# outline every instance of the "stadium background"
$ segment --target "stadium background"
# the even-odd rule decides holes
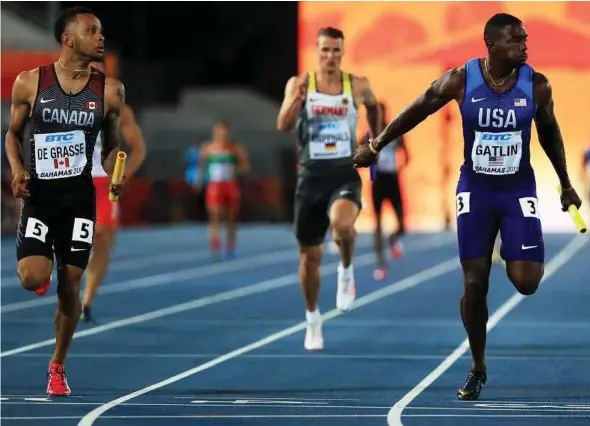
[[[503,10],[523,18],[530,35],[530,62],[552,80],[557,113],[566,143],[570,173],[575,184],[582,189],[581,156],[590,138],[587,118],[590,105],[590,4],[583,2],[415,2],[397,3],[363,2],[190,3],[191,13],[180,12],[177,4],[126,2],[85,2],[101,17],[107,38],[107,73],[122,79],[126,87],[128,103],[134,107],[148,147],[148,159],[122,198],[122,225],[127,226],[169,224],[206,219],[201,200],[196,197],[184,180],[186,151],[207,139],[213,119],[225,118],[231,121],[235,138],[243,142],[253,162],[253,172],[241,181],[244,197],[242,216],[243,221],[290,222],[295,181],[295,141],[293,136],[276,134],[275,122],[285,82],[291,75],[314,68],[314,40],[318,27],[331,25],[341,28],[346,34],[344,67],[351,72],[369,76],[379,98],[387,104],[389,113],[393,115],[414,99],[443,70],[485,53],[482,37],[483,22],[492,14]],[[454,187],[462,157],[461,123],[453,104],[407,134],[412,161],[402,178],[410,230],[436,230],[454,226]],[[54,61],[58,54],[51,32],[51,24],[60,9],[74,4],[66,2],[2,2],[2,135],[8,126],[10,93],[15,76],[21,71]],[[560,213],[554,172],[534,136],[532,160],[537,173],[543,224],[548,231],[574,231],[567,216]],[[10,172],[5,160],[3,147],[2,204],[2,233],[14,232],[16,206],[10,192]],[[370,209],[365,209],[358,224],[360,229],[369,229],[373,220]],[[365,172],[364,201],[370,202]],[[367,129],[363,118],[358,131]],[[395,226],[391,218],[386,227]]]

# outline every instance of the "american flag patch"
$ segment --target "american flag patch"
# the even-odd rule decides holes
[[[527,106],[527,102],[525,98],[516,98],[514,101],[514,106],[517,107],[525,107]]]
[[[489,157],[488,166],[491,167],[502,167],[504,166],[504,162],[502,157],[495,156],[491,156]]]

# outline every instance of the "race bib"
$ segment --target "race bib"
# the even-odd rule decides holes
[[[226,181],[234,179],[234,172],[235,168],[233,164],[221,163],[214,163],[209,165],[209,172],[208,176],[210,181]]]
[[[55,133],[39,134],[34,135],[35,143],[35,162],[37,175],[39,179],[47,180],[74,177],[80,175],[87,163],[86,152],[86,138],[84,132],[80,130]]]
[[[522,155],[522,138],[521,131],[496,133],[484,132],[476,132],[471,155],[473,166],[473,170],[477,173],[492,175],[508,175],[518,173]]]
[[[310,137],[309,150],[310,148],[310,158],[316,160],[344,158],[352,156],[350,127],[347,121],[343,120],[317,123],[312,124],[309,129]]]

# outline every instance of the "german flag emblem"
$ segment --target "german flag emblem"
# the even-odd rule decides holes
[[[336,143],[326,143],[325,145],[325,149],[331,151],[336,149]]]

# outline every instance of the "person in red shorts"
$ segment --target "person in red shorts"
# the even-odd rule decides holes
[[[204,171],[199,177],[195,185],[195,190],[202,191],[203,175],[207,176],[207,184],[205,199],[209,220],[209,229],[211,250],[214,258],[219,258],[221,251],[220,239],[219,235],[221,222],[225,221],[227,225],[226,245],[224,255],[226,260],[233,259],[235,255],[236,232],[240,206],[241,196],[237,179],[238,174],[248,173],[250,169],[249,158],[243,146],[230,140],[230,128],[228,122],[220,120],[213,125],[213,140],[203,144],[199,158],[199,169]]]
[[[92,174],[96,195],[96,226],[91,257],[86,272],[86,284],[82,301],[82,321],[87,322],[95,322],[91,310],[93,301],[108,269],[111,249],[114,239],[119,217],[118,203],[114,203],[109,200],[109,179],[98,160],[100,156],[102,139],[99,137],[95,146]],[[125,180],[129,180],[136,172],[144,162],[146,155],[146,147],[142,133],[135,119],[134,113],[130,105],[125,105],[120,118],[120,133],[130,151],[129,157],[126,164],[124,176]],[[92,63],[94,67],[102,69],[102,64]]]

